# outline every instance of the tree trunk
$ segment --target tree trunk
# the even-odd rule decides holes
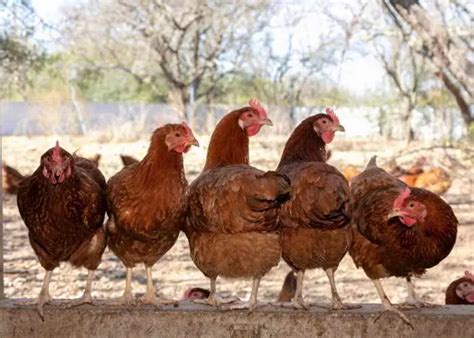
[[[455,98],[467,127],[474,121],[469,108],[474,96],[474,78],[469,75],[469,71],[474,65],[469,61],[467,48],[454,36],[450,36],[446,28],[438,24],[426,11],[417,0],[383,0],[386,5],[388,1],[398,14],[410,25],[413,30],[417,32],[423,42],[423,48],[426,49],[425,55],[438,69],[441,72],[443,81],[446,87],[452,94]]]

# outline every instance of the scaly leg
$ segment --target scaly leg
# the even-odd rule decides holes
[[[240,302],[232,304],[229,305],[226,309],[234,310],[245,309],[249,309],[249,312],[252,312],[256,307],[265,305],[264,303],[260,303],[260,305],[257,301],[258,291],[260,283],[261,277],[254,277],[252,285],[252,289],[249,301],[245,302]]]
[[[84,304],[94,304],[93,301],[91,293],[92,291],[92,283],[94,278],[95,272],[94,270],[88,270],[88,274],[86,282],[86,286],[83,295],[79,298],[70,302],[67,306],[68,307],[72,307]]]
[[[330,268],[326,270],[325,271],[329,280],[331,289],[332,297],[332,303],[330,307],[323,306],[321,307],[328,308],[333,310],[352,309],[359,308],[362,306],[358,305],[347,305],[343,304],[339,295],[336,288],[335,280],[334,275],[335,270],[334,268]]]
[[[382,312],[376,317],[375,322],[379,319],[382,314],[386,312],[393,312],[397,314],[403,321],[413,329],[414,329],[413,325],[411,323],[405,315],[400,311],[393,306],[390,301],[386,295],[384,291],[381,283],[379,279],[372,280],[377,290],[379,296],[382,302],[384,309],[384,311]]]
[[[49,286],[52,274],[52,271],[46,271],[41,290],[39,295],[37,299],[30,301],[21,301],[17,303],[14,304],[17,305],[36,305],[38,313],[41,319],[44,321],[44,317],[43,306],[46,304],[51,303],[52,299],[49,292]]]
[[[440,305],[428,303],[429,302],[425,302],[416,294],[413,283],[410,276],[406,277],[408,293],[407,300],[402,304],[398,307],[402,308],[412,308],[414,307],[420,310],[424,307],[434,308],[436,307],[440,307]]]
[[[122,296],[109,302],[110,305],[130,305],[134,303],[134,297],[132,291],[132,275],[133,269],[127,267],[126,285],[125,288],[124,292]]]
[[[148,266],[145,266],[147,280],[147,284],[146,291],[144,297],[142,301],[143,304],[148,304],[159,305],[157,301],[156,290],[153,284],[152,273],[152,268]]]

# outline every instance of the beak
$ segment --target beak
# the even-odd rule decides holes
[[[336,125],[334,131],[338,131],[345,132],[345,128],[341,125],[337,125],[337,127]]]
[[[263,125],[273,126],[273,124],[271,120],[267,118],[263,118],[265,119],[260,120],[260,124]]]
[[[403,214],[400,209],[393,209],[388,216],[387,219],[391,219],[391,218],[403,216]]]
[[[197,139],[195,137],[191,137],[193,138],[188,141],[188,145],[193,145],[197,147],[199,147],[199,143]]]

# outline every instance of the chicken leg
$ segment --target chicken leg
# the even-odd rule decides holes
[[[343,304],[337,290],[335,282],[334,273],[336,269],[337,268],[330,268],[325,270],[326,273],[330,283],[332,298],[332,302],[330,306],[318,305],[315,306],[326,308],[333,310],[353,309],[362,307],[359,305],[347,305]]]
[[[403,321],[413,329],[414,329],[413,325],[411,323],[405,315],[399,310],[394,307],[386,295],[384,291],[381,283],[379,279],[373,279],[372,282],[373,282],[375,286],[382,303],[384,310],[376,317],[375,322],[380,318],[383,313],[388,312],[393,312],[397,314]]]
[[[158,307],[162,305],[172,304],[176,304],[176,301],[171,300],[167,300],[161,299],[156,296],[156,290],[153,284],[152,273],[152,267],[150,266],[146,266],[147,284],[146,292],[142,301],[143,304],[150,304],[154,305]]]
[[[36,305],[38,313],[41,319],[44,321],[44,318],[43,305],[51,303],[52,299],[49,292],[49,286],[52,274],[52,271],[46,271],[44,278],[42,287],[39,294],[38,298],[34,300],[22,301],[15,303],[15,305]]]
[[[439,305],[433,304],[426,302],[425,302],[416,294],[413,283],[410,276],[409,276],[407,277],[406,277],[408,293],[407,300],[402,304],[399,307],[403,309],[406,308],[412,308],[414,307],[420,310],[424,307],[431,308],[439,307]]]
[[[68,308],[81,305],[84,304],[94,304],[93,301],[91,291],[92,293],[92,283],[94,278],[95,272],[94,270],[88,270],[88,274],[86,282],[86,286],[83,295],[79,298],[70,302],[67,306]]]
[[[249,312],[252,312],[256,307],[261,306],[266,304],[258,304],[257,299],[258,291],[261,279],[260,275],[259,277],[254,277],[252,285],[252,289],[250,297],[248,301],[246,302],[240,302],[234,303],[229,305],[226,309],[233,310],[245,309],[249,309]]]
[[[126,284],[124,292],[122,296],[109,302],[110,305],[130,305],[134,303],[134,297],[132,291],[132,275],[133,269],[128,267],[127,268]]]
[[[304,309],[308,311],[309,307],[304,301],[302,293],[303,289],[303,283],[305,270],[300,270],[296,272],[297,277],[296,288],[295,296],[293,297],[292,302],[276,302],[272,303],[272,305],[281,307],[299,309]]]

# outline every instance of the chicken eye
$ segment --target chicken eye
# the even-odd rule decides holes
[[[415,206],[416,205],[412,202],[410,203],[409,203],[408,207],[410,208],[414,208]]]
[[[326,122],[328,121],[324,119],[322,122],[324,124],[328,123]]]
[[[180,137],[182,135],[179,133],[175,133],[176,138],[177,137]]]
[[[465,288],[469,287],[468,286],[468,283],[464,282],[463,284],[462,282],[462,286]]]

